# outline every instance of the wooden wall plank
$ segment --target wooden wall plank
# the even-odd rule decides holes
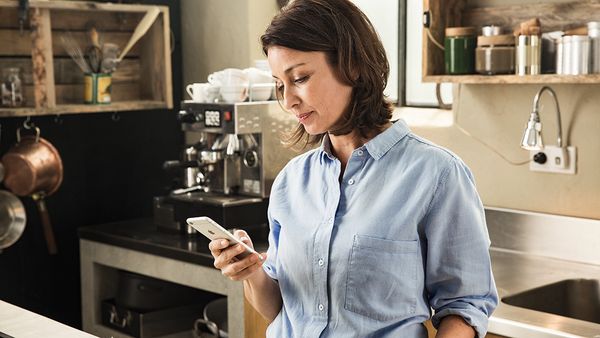
[[[83,104],[84,90],[84,86],[79,84],[73,84],[69,85],[56,85],[57,104]],[[111,98],[112,102],[125,101],[135,101],[141,99],[140,91],[140,87],[138,83],[113,83],[111,87]]]
[[[56,84],[83,84],[83,74],[76,64],[69,58],[54,58],[54,75]],[[112,74],[112,81],[115,83],[130,82],[139,82],[140,78],[140,59],[124,59],[117,68],[117,71]],[[0,58],[0,69],[11,67],[17,67],[21,69],[21,79],[24,84],[29,85],[33,85],[32,70],[32,63],[31,58]]]
[[[51,22],[52,28],[56,30],[73,30],[71,31],[81,30],[90,21],[94,21],[97,28],[101,31],[112,31],[133,32],[137,24],[144,15],[141,13],[105,12],[99,12],[95,13],[69,10],[52,10]],[[19,28],[17,8],[0,7],[0,28],[10,28],[14,29]]]
[[[28,34],[20,35],[18,29],[0,29],[0,56],[21,56],[31,55],[31,42]],[[69,56],[63,47],[62,36],[70,36],[83,51],[89,44],[88,33],[82,32],[52,31],[52,45],[53,55],[58,56]],[[115,43],[122,48],[126,45],[131,35],[129,32],[106,32],[101,35],[104,43],[110,42]],[[135,57],[139,56],[139,46],[136,44],[128,54],[128,57]]]
[[[574,27],[585,26],[588,21],[597,21],[600,17],[600,3],[596,1],[573,1],[565,3],[546,3],[513,5],[486,7],[468,8],[463,12],[463,21],[465,25],[480,27],[490,24],[493,24],[504,27],[510,32],[522,22],[535,17],[540,19],[542,31],[546,32],[558,30],[566,30]]]

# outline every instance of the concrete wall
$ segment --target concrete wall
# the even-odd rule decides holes
[[[455,125],[444,128],[412,127],[414,132],[450,149],[459,155],[473,170],[482,199],[486,205],[509,208],[600,219],[600,85],[563,85],[551,85],[557,94],[562,112],[563,142],[577,147],[577,173],[573,175],[531,172],[526,165],[511,165],[475,139],[464,134]],[[529,153],[518,146],[531,109],[534,95],[543,85],[460,85],[455,92],[454,118],[456,122],[475,137],[483,141],[514,162],[526,161]],[[543,126],[543,142],[548,145],[556,145],[556,114],[551,96],[545,93],[541,100],[542,106],[540,115]]]
[[[183,65],[184,63],[183,82],[184,86],[193,82],[206,82],[207,75],[218,70],[231,67],[243,69],[252,66],[255,59],[264,59],[260,47],[259,38],[278,9],[275,0],[181,0]]]

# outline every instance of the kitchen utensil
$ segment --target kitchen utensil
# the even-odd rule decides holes
[[[3,249],[8,247],[15,243],[21,236],[24,230],[26,222],[26,216],[25,209],[21,201],[13,194],[4,190],[0,190],[0,251]]]
[[[159,7],[153,7],[147,11],[145,15],[135,29],[130,39],[117,59],[117,63],[120,62],[138,40],[145,34],[156,19],[160,12]]]
[[[194,324],[195,334],[199,337],[199,331],[198,327],[201,325],[205,325],[216,337],[223,338],[227,338],[228,336],[227,304],[227,298],[223,297],[210,302],[204,307],[203,314],[203,318],[197,319]]]
[[[99,47],[92,45],[86,49],[86,59],[90,68],[93,73],[100,73],[102,61],[102,51]]]
[[[87,61],[86,62],[86,57],[77,43],[70,33],[66,33],[61,35],[61,39],[63,46],[65,50],[82,71],[84,73],[91,73],[92,71]]]
[[[17,144],[10,149],[2,158],[2,162],[6,170],[6,175],[4,183],[7,188],[17,195],[22,196],[31,195],[38,207],[48,248],[50,254],[57,254],[57,248],[48,212],[45,203],[45,197],[50,195],[56,191],[62,182],[63,176],[63,166],[59,153],[50,142],[40,137],[40,128],[34,127],[36,135],[21,136],[19,127],[17,131]]]
[[[119,53],[119,49],[117,44],[111,43],[104,43],[102,46],[102,55],[101,72],[104,73],[108,73],[108,74],[112,73],[116,70],[117,64],[117,60]]]

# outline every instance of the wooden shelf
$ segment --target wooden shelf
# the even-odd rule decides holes
[[[7,67],[17,67],[21,69],[24,101],[29,107],[17,108],[0,108],[0,116],[30,116],[126,111],[139,110],[173,108],[170,39],[169,11],[167,6],[103,3],[79,1],[49,1],[29,0],[29,27],[20,35],[17,17],[18,0],[0,0],[0,69]],[[90,44],[87,26],[92,22],[96,23],[103,42],[114,43],[122,49],[129,40],[138,24],[147,12],[155,8],[159,8],[159,15],[143,37],[137,42],[112,75],[112,103],[105,105],[91,105],[83,104],[84,89],[83,72],[68,55],[63,45],[63,38],[70,38],[83,52]]]
[[[528,75],[524,76],[514,75],[439,75],[425,76],[422,82],[447,83],[481,84],[558,84],[562,83],[567,84],[600,84],[600,74],[582,75],[566,75],[545,74],[541,75]]]
[[[482,26],[493,24],[503,28],[505,34],[509,34],[522,22],[535,17],[539,18],[543,32],[562,31],[576,27],[585,26],[588,21],[596,21],[600,14],[600,1],[574,0],[569,2],[551,3],[544,2],[513,4],[494,3],[482,1],[452,0],[424,0],[424,11],[430,11],[431,16],[429,32],[437,41],[444,43],[445,27],[473,26],[479,31]],[[600,74],[582,75],[562,75],[552,74],[520,76],[516,75],[439,75],[445,73],[444,52],[434,45],[424,29],[423,34],[423,82],[481,84],[541,84],[545,83],[554,84],[562,83],[569,84],[600,84]]]
[[[59,115],[66,114],[89,113],[111,112],[162,109],[172,108],[162,101],[126,101],[122,102],[114,102],[110,104],[99,104],[95,105],[87,104],[66,104],[58,105],[53,108],[47,108],[43,110],[43,115]],[[23,116],[42,115],[34,107],[25,107],[23,108],[0,108],[0,116],[13,117]]]

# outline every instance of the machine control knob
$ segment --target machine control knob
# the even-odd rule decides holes
[[[246,167],[253,168],[257,166],[258,164],[258,153],[254,150],[245,150],[243,158],[243,162]]]
[[[538,163],[539,164],[545,164],[547,161],[547,157],[544,152],[539,152],[535,154],[533,158],[534,162]]]

